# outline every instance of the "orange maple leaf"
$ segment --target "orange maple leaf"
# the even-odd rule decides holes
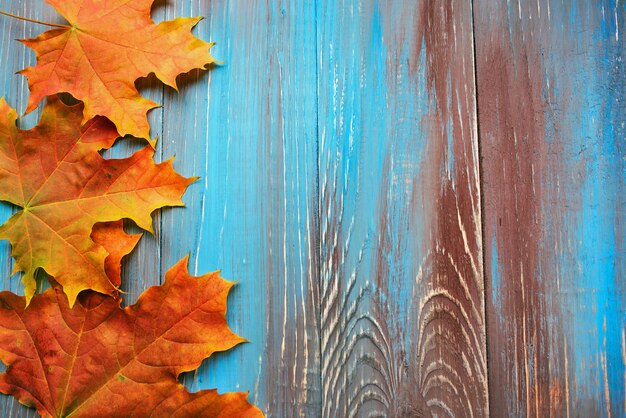
[[[44,97],[65,91],[85,103],[84,122],[98,115],[105,116],[113,122],[122,136],[129,134],[141,138],[149,139],[149,126],[146,113],[158,105],[141,96],[134,85],[137,79],[153,73],[164,83],[176,89],[176,76],[194,69],[205,69],[216,61],[209,52],[213,44],[205,42],[192,35],[191,30],[202,18],[181,18],[156,24],[151,20],[150,13],[153,0],[45,0],[51,5],[70,23],[68,27],[48,31],[35,38],[21,41],[36,52],[38,65],[24,69],[21,73],[27,76],[31,92],[27,112],[33,111]]]
[[[105,271],[112,284],[118,288],[121,284],[121,264],[122,258],[130,253],[135,248],[142,234],[137,234],[131,235],[124,232],[123,225],[123,221],[119,221],[98,223],[94,225],[91,235],[92,240],[103,247],[108,254],[104,263]]]
[[[27,309],[25,299],[8,292],[0,292],[0,359],[9,366],[5,374],[0,375],[0,392],[16,397],[23,405],[34,406],[43,417],[108,417],[112,416],[161,417],[262,417],[261,412],[247,402],[245,393],[228,393],[220,395],[213,389],[190,394],[177,379],[180,373],[196,369],[204,359],[216,352],[227,350],[244,341],[229,329],[225,318],[227,295],[233,284],[222,279],[217,272],[198,277],[190,277],[185,258],[168,271],[163,285],[152,287],[142,294],[134,305],[121,309],[117,300],[91,291],[82,292],[74,309],[69,309],[67,298],[60,289],[51,289],[34,297]]]
[[[10,240],[15,261],[15,270],[25,272],[23,279],[27,301],[35,292],[34,272],[41,267],[63,287],[72,306],[79,291],[90,289],[109,294],[116,294],[119,278],[109,278],[106,273],[105,260],[109,254],[103,245],[98,244],[90,237],[94,224],[129,218],[145,230],[152,231],[152,211],[165,206],[182,206],[181,197],[189,184],[196,179],[182,177],[174,171],[171,160],[156,165],[152,159],[154,151],[149,145],[126,159],[104,159],[97,151],[112,146],[118,135],[113,125],[105,118],[98,117],[81,127],[82,105],[68,106],[55,97],[49,97],[38,126],[26,132],[16,128],[17,113],[0,98],[0,200],[10,202],[22,208],[0,227],[0,239]]]

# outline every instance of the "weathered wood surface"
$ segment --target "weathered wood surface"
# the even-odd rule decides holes
[[[450,2],[342,1],[321,2],[318,9],[320,197],[321,233],[321,363],[323,417],[411,416],[485,416],[487,412],[487,375],[483,289],[478,157],[475,105],[471,5]]]
[[[180,1],[167,9],[167,16],[200,15],[209,17],[197,27],[199,36],[217,41],[214,54],[226,64],[202,75],[188,77],[179,95],[168,89],[163,112],[163,140],[161,145],[165,155],[177,154],[183,174],[201,176],[200,181],[191,186],[186,198],[188,208],[184,211],[163,211],[161,264],[164,268],[190,251],[194,270],[203,271],[221,268],[223,276],[240,281],[229,299],[231,327],[252,342],[208,362],[188,381],[192,388],[217,387],[221,390],[251,390],[250,400],[261,407],[268,415],[281,417],[318,416],[320,406],[317,272],[318,224],[317,182],[315,5],[313,1],[256,2],[238,1]]]
[[[318,234],[316,81],[315,4],[309,1],[255,3],[234,1],[199,1],[157,2],[152,12],[156,21],[182,16],[207,16],[195,29],[200,38],[218,41],[213,54],[226,64],[203,73],[197,72],[179,78],[180,95],[149,78],[139,83],[162,108],[151,112],[152,135],[159,137],[157,152],[161,160],[176,155],[175,168],[185,175],[202,177],[185,194],[186,209],[169,209],[155,215],[156,236],[145,234],[140,246],[126,262],[123,279],[128,301],[132,301],[146,288],[161,281],[166,269],[189,252],[192,274],[221,269],[223,277],[240,282],[229,298],[229,322],[234,331],[252,341],[226,353],[216,355],[197,371],[184,377],[184,382],[193,390],[215,386],[222,391],[251,391],[250,399],[270,416],[317,416],[320,408],[317,273]],[[23,109],[27,94],[26,82],[14,72],[35,62],[33,54],[13,39],[33,36],[46,27],[3,18],[2,51],[10,68],[2,79],[6,86],[2,92],[14,106]],[[37,2],[2,2],[2,9],[21,16],[52,22],[59,20],[52,9]],[[2,399],[3,416],[36,416],[12,400]],[[2,265],[8,279],[11,266],[7,244],[3,242]],[[110,153],[114,156],[127,154],[138,145],[126,142]],[[17,279],[3,281],[4,288],[20,291]]]
[[[626,213],[624,182],[626,178],[626,75],[623,61],[626,57],[626,5],[620,1],[507,1],[476,0],[475,7],[478,95],[483,180],[488,320],[490,400],[492,416],[546,417],[551,416],[626,417],[625,391],[626,331],[626,262],[624,245]]]
[[[200,37],[218,42],[213,52],[226,65],[180,78],[180,94],[150,79],[139,82],[148,96],[165,106],[151,113],[152,135],[159,135],[158,159],[176,155],[175,167],[184,174],[201,176],[184,197],[188,208],[167,210],[155,215],[156,236],[144,235],[139,247],[124,264],[124,285],[128,301],[159,280],[170,265],[190,252],[192,273],[221,269],[224,276],[240,282],[229,299],[229,320],[235,331],[252,341],[205,362],[199,370],[184,377],[187,387],[246,391],[269,417],[482,416],[626,416],[626,335],[624,225],[626,91],[624,70],[626,5],[622,0],[585,1],[535,0],[412,1],[392,0],[173,0],[156,2],[154,19],[206,15],[195,31]],[[33,36],[46,28],[0,16],[0,94],[21,111],[26,107],[26,81],[14,72],[34,62],[33,54],[13,39]],[[42,1],[0,0],[0,9],[34,19],[60,21]],[[0,255],[3,288],[22,293],[18,278],[9,279],[11,264],[7,242],[1,242]],[[0,398],[0,417],[33,417],[37,415],[8,397]],[[109,154],[125,155],[138,146],[127,140]],[[37,113],[23,119],[24,127],[35,124]],[[0,217],[7,219],[12,208],[2,205]]]

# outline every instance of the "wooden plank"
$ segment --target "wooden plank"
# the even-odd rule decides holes
[[[623,62],[626,52],[623,30],[626,26],[626,3],[618,1],[513,0],[506,2],[475,0],[479,116],[484,189],[489,357],[491,410],[494,416],[578,416],[613,417],[625,415],[626,308],[624,235],[625,197],[626,79]]]
[[[318,240],[315,6],[313,1],[194,0],[178,2],[166,11],[169,16],[203,15],[209,18],[198,25],[198,36],[218,42],[213,53],[226,64],[202,75],[194,74],[184,79],[180,93],[167,92],[164,110],[164,128],[162,144],[165,157],[176,154],[179,168],[184,174],[202,176],[186,195],[187,209],[183,211],[164,211],[162,225],[163,269],[191,251],[191,270],[199,273],[220,268],[225,277],[239,282],[229,300],[229,321],[234,330],[252,341],[206,363],[185,381],[194,389],[216,387],[221,391],[251,391],[250,399],[270,416],[291,417],[319,417],[320,395],[318,340],[317,254]]]
[[[318,3],[320,175],[321,225],[321,364],[324,417],[423,416],[485,416],[488,412],[478,148],[476,126],[471,4],[467,2],[341,0]]]

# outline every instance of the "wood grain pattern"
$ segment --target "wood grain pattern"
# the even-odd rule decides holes
[[[187,208],[184,213],[165,211],[163,215],[161,264],[165,267],[191,250],[192,269],[199,272],[221,268],[223,276],[240,282],[229,299],[229,321],[235,331],[252,341],[208,362],[186,382],[193,388],[217,387],[221,390],[251,390],[250,399],[270,417],[318,417],[320,408],[317,282],[317,223],[316,56],[314,2],[298,0],[275,2],[241,0],[221,1],[177,2],[167,9],[168,16],[200,15],[209,17],[196,28],[200,37],[218,42],[214,54],[226,64],[207,73],[191,75],[184,80],[180,94],[168,90],[163,111],[163,149],[166,156],[177,154],[183,174],[202,176],[201,180],[191,186],[186,196]]]
[[[479,109],[485,208],[485,232],[491,409],[494,416],[562,416],[609,417],[626,416],[624,363],[626,318],[624,231],[626,88],[623,61],[626,50],[622,31],[626,24],[626,6],[621,1],[475,1]]]
[[[488,408],[479,187],[471,11],[469,3],[426,1],[413,2],[346,0],[320,3],[318,18],[319,71],[321,259],[321,360],[323,417],[407,416],[486,416]]]
[[[221,268],[223,276],[239,282],[229,299],[229,321],[236,332],[252,341],[211,359],[182,379],[189,388],[250,391],[249,398],[270,417],[471,417],[626,416],[626,259],[625,255],[626,105],[626,3],[622,0],[484,0],[462,1],[413,0],[156,0],[152,13],[156,21],[182,16],[207,16],[194,31],[200,38],[218,42],[213,52],[225,65],[180,77],[180,94],[149,77],[138,82],[144,94],[164,106],[150,113],[152,134],[158,137],[157,160],[176,155],[175,167],[186,176],[201,175],[183,199],[188,206],[155,214],[156,235],[145,234],[138,248],[124,263],[123,281],[129,303],[148,286],[159,283],[166,268],[190,252],[192,274]],[[0,96],[23,112],[28,94],[25,79],[14,72],[35,62],[32,52],[13,40],[36,35],[47,28],[0,16]],[[29,18],[61,22],[44,1],[0,0],[0,9]],[[7,242],[0,242],[2,287],[22,294],[19,278],[9,278],[12,263]],[[8,397],[0,397],[1,417],[36,417],[35,413]],[[124,140],[106,155],[126,156],[141,144]],[[21,120],[23,128],[34,125],[39,115],[37,111]],[[0,221],[8,218],[14,209],[0,204]]]
[[[130,302],[149,285],[158,284],[168,267],[190,252],[192,274],[221,268],[224,276],[241,284],[230,295],[228,316],[232,328],[252,342],[208,361],[196,372],[183,379],[192,390],[217,386],[220,391],[251,390],[251,400],[270,416],[318,416],[320,405],[317,309],[317,196],[316,85],[314,2],[291,1],[284,4],[242,1],[212,1],[156,2],[152,13],[156,21],[182,16],[211,16],[196,27],[199,37],[219,41],[214,53],[226,64],[207,73],[196,72],[180,78],[180,94],[164,88],[151,77],[138,83],[149,97],[165,106],[150,113],[152,136],[158,136],[157,160],[176,154],[175,167],[184,174],[203,177],[185,194],[186,209],[171,209],[155,215],[155,236],[145,235],[139,247],[124,264],[124,289]],[[11,57],[12,73],[35,61],[28,50],[16,43],[2,42],[2,51]],[[7,12],[51,22],[59,20],[48,6],[29,4],[29,13],[22,7],[3,7]],[[29,37],[46,28],[4,18],[0,22],[8,28],[10,39]],[[8,398],[1,401],[7,416],[35,414]],[[107,154],[116,158],[137,148],[139,144],[127,140]],[[24,104],[28,92],[20,76],[14,77],[21,82],[18,97]],[[5,244],[3,267],[10,271],[9,249]],[[29,32],[15,34],[28,26]],[[13,283],[12,291],[21,288]]]

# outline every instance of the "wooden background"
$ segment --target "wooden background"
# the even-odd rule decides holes
[[[229,319],[235,331],[252,341],[206,361],[197,372],[183,377],[188,387],[243,391],[271,417],[481,417],[626,417],[626,195],[626,2],[622,0],[267,0],[168,0],[155,3],[154,19],[206,15],[195,31],[201,38],[218,42],[213,53],[226,64],[209,72],[182,76],[180,95],[150,79],[139,82],[146,94],[164,106],[151,113],[152,133],[159,136],[159,159],[176,154],[175,167],[185,175],[203,176],[186,194],[187,208],[166,210],[155,216],[156,235],[146,237],[124,266],[124,285],[131,303],[147,286],[158,283],[168,267],[189,252],[192,272],[201,273],[221,268],[224,276],[240,282],[229,298]],[[13,39],[35,36],[45,27],[0,17],[0,94],[22,112],[27,98],[26,79],[13,73],[34,63],[34,54]],[[52,10],[40,1],[0,0],[0,9],[36,20],[59,21]],[[11,264],[7,242],[0,246],[2,286],[21,293],[19,278],[10,278]],[[1,417],[30,417],[36,415],[8,397],[1,397]],[[125,155],[137,146],[125,141],[110,155]],[[36,124],[36,113],[21,120],[24,128]],[[0,217],[7,219],[12,208],[2,205]]]

